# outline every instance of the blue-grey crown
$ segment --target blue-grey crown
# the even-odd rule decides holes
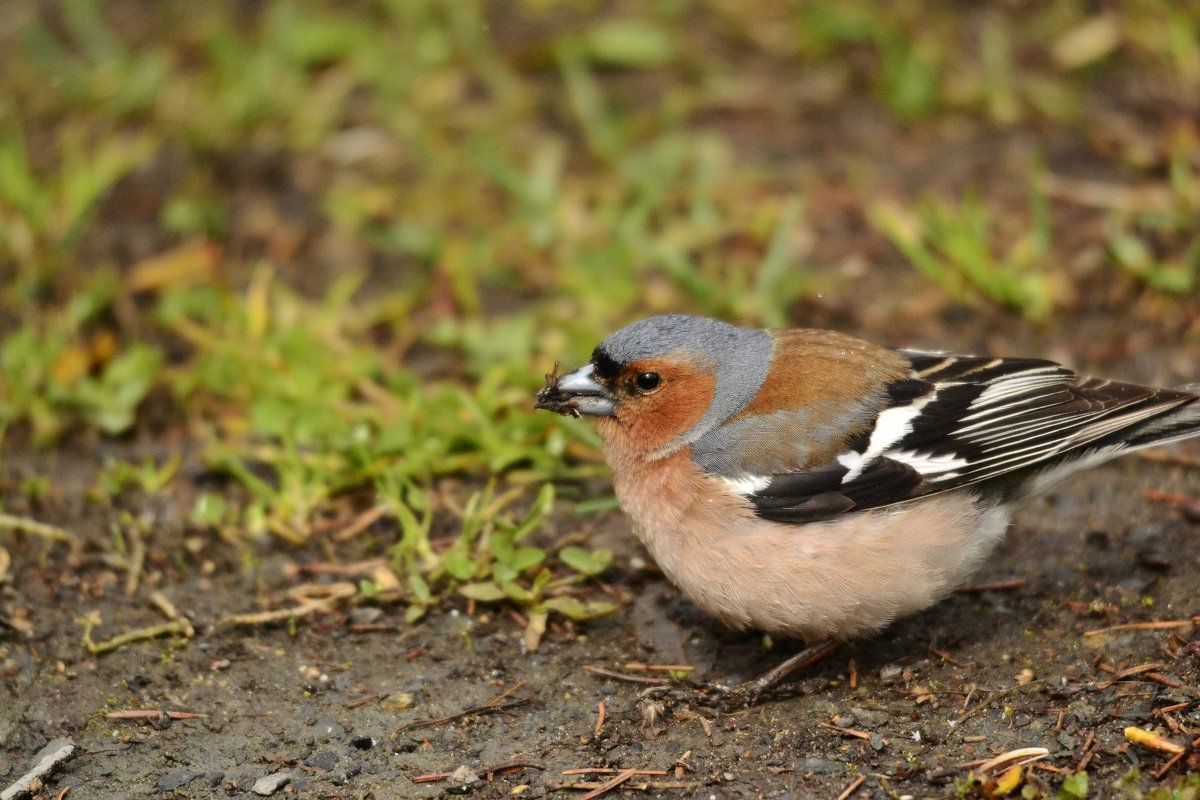
[[[631,324],[606,337],[593,353],[592,362],[599,377],[611,377],[624,364],[644,359],[680,356],[693,360],[711,371],[716,377],[715,394],[710,408],[693,427],[676,438],[665,451],[670,452],[695,441],[741,411],[751,402],[761,386],[771,363],[773,339],[766,330],[739,327],[713,319],[675,314],[651,317]]]

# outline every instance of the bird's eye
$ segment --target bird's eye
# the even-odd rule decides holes
[[[640,391],[645,392],[650,392],[657,388],[661,382],[661,378],[659,374],[654,372],[644,372],[637,375],[635,379],[635,384]]]

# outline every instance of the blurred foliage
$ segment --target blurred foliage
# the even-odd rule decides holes
[[[997,256],[998,220],[975,193],[968,193],[960,202],[952,204],[933,196],[924,198],[911,213],[895,204],[879,202],[871,209],[875,222],[914,266],[953,296],[962,298],[974,292],[1036,320],[1044,320],[1059,303],[1059,296],[1067,287],[1055,286],[1055,279],[1062,279],[1051,270],[1051,229],[1046,198],[1039,193],[1031,192],[1028,227],[1018,235],[1003,237],[1012,243]]]
[[[585,424],[530,413],[530,395],[555,359],[576,363],[605,332],[643,313],[680,310],[783,326],[820,293],[854,291],[840,267],[861,253],[818,259],[817,182],[801,170],[784,174],[760,127],[797,142],[865,97],[882,112],[876,122],[897,137],[953,124],[1105,127],[1091,98],[1127,74],[1185,97],[1200,92],[1200,9],[1163,1],[1088,6],[1069,0],[1004,6],[820,1],[795,3],[664,0],[608,4],[464,0],[268,0],[260,4],[9,0],[0,15],[0,393],[0,428],[7,440],[47,445],[70,433],[147,434],[138,412],[153,404],[159,421],[202,445],[206,467],[227,476],[239,491],[197,495],[190,522],[240,544],[267,533],[300,543],[364,508],[382,508],[399,536],[392,563],[414,616],[455,586],[474,599],[518,602],[531,617],[531,645],[550,611],[579,619],[604,611],[576,585],[608,565],[604,555],[566,546],[554,557],[524,540],[550,513],[548,482],[600,473],[596,437]],[[996,205],[980,187],[903,197],[848,161],[850,218],[872,218],[898,251],[874,273],[889,282],[904,259],[960,301],[993,302],[1038,320],[1075,301],[1071,276],[1055,256],[1055,223],[1039,168],[1026,174],[1029,207]],[[1126,136],[1110,144],[1123,170],[1152,187],[1153,201],[1106,204],[1106,267],[1165,293],[1192,293],[1200,256],[1200,150],[1194,118],[1166,139]],[[172,491],[176,463],[110,464],[98,484],[101,494]],[[879,235],[861,222],[853,235],[869,243]],[[466,478],[465,498],[449,490],[451,478]]]

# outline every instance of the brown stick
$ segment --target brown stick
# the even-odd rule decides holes
[[[1083,632],[1083,636],[1090,637],[1113,632],[1140,630],[1152,630],[1190,627],[1196,624],[1196,617],[1188,620],[1158,621],[1122,624]]]
[[[589,665],[583,665],[582,668],[587,673],[616,680],[652,685],[665,685],[671,683],[670,678],[658,678],[629,675],[600,667]]]
[[[860,775],[845,788],[842,793],[838,795],[837,800],[848,800],[862,785],[866,781],[867,775],[865,774]]]
[[[865,740],[869,740],[873,737],[869,733],[862,731],[836,726],[829,723],[820,722],[818,726],[841,734]]]
[[[109,712],[104,716],[108,719],[121,720],[144,719],[160,718],[164,716],[170,719],[200,719],[207,718],[206,714],[190,712],[174,711],[164,711],[156,709],[141,709],[139,710],[130,710]]]
[[[392,738],[404,731],[436,726],[470,716],[478,716],[497,713],[533,702],[529,697],[523,699],[499,703],[473,706],[468,707],[459,712],[440,717],[416,721],[399,726],[390,734]]]
[[[638,772],[633,769],[623,770],[614,777],[600,786],[584,795],[580,796],[577,800],[593,800],[632,778]]]
[[[611,768],[574,768],[561,771],[560,775],[607,774],[616,774],[625,770]],[[631,770],[637,776],[665,776],[669,773],[665,770]]]

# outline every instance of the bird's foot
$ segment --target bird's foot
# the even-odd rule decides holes
[[[794,673],[814,665],[834,654],[844,645],[840,642],[826,639],[797,653],[772,669],[756,678],[732,687],[716,683],[704,685],[716,701],[713,705],[721,711],[730,712],[751,707],[757,704],[764,694],[777,687]]]

